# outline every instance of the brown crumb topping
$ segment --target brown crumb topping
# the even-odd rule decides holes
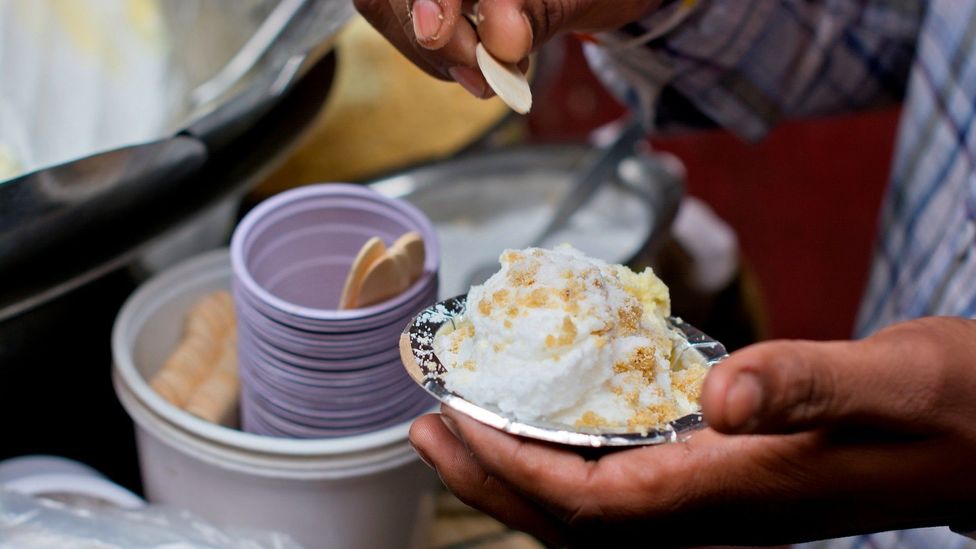
[[[475,336],[475,331],[474,324],[466,323],[460,326],[450,335],[451,339],[451,344],[450,349],[452,353],[458,353],[461,346],[464,340]]]
[[[635,429],[645,427],[661,425],[675,418],[678,412],[674,405],[669,403],[660,403],[638,409],[628,420],[628,427]]]
[[[525,255],[519,251],[510,250],[505,253],[502,258],[502,261],[510,264],[515,263],[524,259]]]
[[[568,345],[574,342],[578,333],[576,326],[570,317],[566,316],[563,321],[559,341],[560,345]]]
[[[707,370],[706,366],[699,364],[694,364],[684,369],[672,372],[672,386],[674,390],[683,393],[691,400],[698,400],[700,396],[701,390]]]
[[[637,333],[640,323],[642,313],[640,305],[632,301],[618,311],[618,322],[620,327],[621,335],[631,335]]]
[[[548,289],[544,288],[537,288],[532,290],[529,294],[521,299],[519,304],[529,308],[540,308],[544,307],[548,304],[550,293]]]
[[[632,429],[638,429],[660,425],[677,417],[677,410],[673,403],[665,402],[654,403],[648,406],[640,406],[640,396],[637,391],[633,391],[625,395],[625,399],[634,412],[628,419],[628,427]]]
[[[465,361],[459,365],[460,368],[471,371],[476,371],[476,365],[474,361],[472,360],[467,360]]]
[[[635,348],[628,362],[624,363],[619,363],[614,366],[615,373],[634,372],[640,374],[643,379],[648,383],[653,383],[655,378],[654,372],[655,362],[654,349],[646,346]]]
[[[537,261],[531,261],[527,265],[511,268],[508,273],[508,278],[511,285],[517,287],[527,287],[536,283],[536,276],[540,268],[540,263]]]
[[[585,411],[575,425],[578,428],[600,428],[609,426],[609,422],[604,418],[598,414],[592,411]]]
[[[577,314],[579,311],[579,302],[585,298],[586,294],[586,285],[578,278],[572,278],[566,282],[566,284],[558,293],[559,298],[561,299],[564,305],[564,310],[571,314]]]
[[[546,336],[545,342],[546,348],[552,348],[560,346],[566,346],[571,344],[575,341],[577,334],[577,327],[569,316],[565,316],[558,335],[550,334]]]

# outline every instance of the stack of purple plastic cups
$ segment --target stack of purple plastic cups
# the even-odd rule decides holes
[[[405,422],[432,408],[435,402],[405,373],[398,354],[398,336],[413,316],[437,300],[439,247],[431,222],[411,204],[379,195],[366,187],[341,184],[306,186],[277,195],[252,209],[236,229],[232,241],[233,292],[238,319],[238,341],[241,381],[241,417],[243,430],[261,435],[300,438],[342,437],[366,433]],[[424,237],[426,256],[424,274],[405,292],[380,304],[353,310],[336,310],[346,275],[360,248],[370,238],[377,235],[388,245],[408,231],[416,231]]]

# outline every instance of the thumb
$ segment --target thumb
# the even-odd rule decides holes
[[[534,49],[540,46],[561,32],[612,30],[634,21],[659,4],[661,0],[614,0],[613,4],[600,0],[481,0],[478,4],[478,34],[486,49],[501,60],[510,63],[518,63]]]
[[[779,341],[759,344],[741,350],[713,368],[703,385],[701,400],[705,419],[711,427],[721,432],[766,434],[794,432],[840,424],[903,428],[930,419],[938,386],[937,368],[926,360],[917,362],[919,347],[897,342],[869,340],[842,342]]]

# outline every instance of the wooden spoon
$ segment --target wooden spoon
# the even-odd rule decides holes
[[[407,269],[407,264],[403,252],[391,248],[382,254],[380,258],[369,267],[364,277],[355,302],[355,307],[364,307],[384,301],[399,294],[409,287],[410,279]]]
[[[487,83],[501,100],[514,111],[520,114],[527,114],[532,108],[532,93],[527,77],[516,65],[503,62],[494,57],[479,40],[476,46],[476,61]],[[473,10],[464,14],[477,32],[481,16],[476,14],[478,7],[474,6]]]
[[[421,277],[423,272],[425,260],[425,249],[424,242],[420,234],[412,230],[398,238],[391,247],[391,250],[397,250],[402,252],[406,261],[407,270],[411,284]]]
[[[386,250],[385,243],[378,237],[372,237],[361,248],[352,265],[345,281],[339,304],[339,309],[350,309],[357,307],[358,296],[364,279],[370,267],[382,257]]]
[[[527,114],[532,108],[532,93],[527,78],[516,65],[502,62],[486,50],[480,41],[476,46],[476,58],[478,65],[488,84],[501,100],[514,111],[520,114]]]

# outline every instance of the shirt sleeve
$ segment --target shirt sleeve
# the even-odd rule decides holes
[[[904,94],[918,29],[924,10],[924,0],[677,0],[616,32],[598,35],[585,49],[592,68],[618,97],[640,112],[648,126],[659,128],[703,117],[751,140],[759,139],[782,118],[820,115],[898,101]]]

